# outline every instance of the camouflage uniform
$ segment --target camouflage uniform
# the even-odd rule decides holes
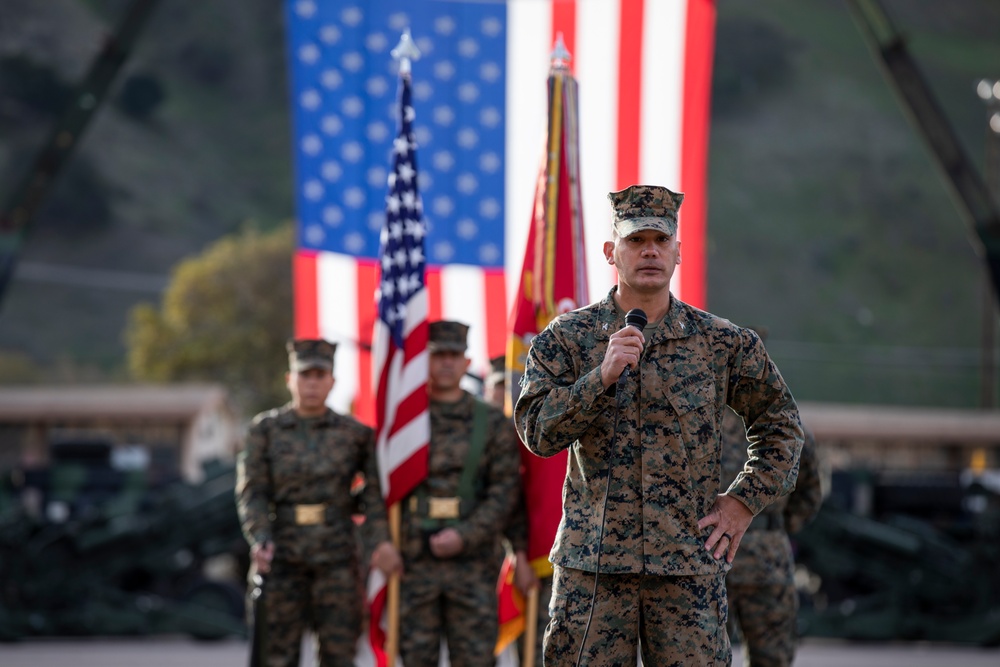
[[[794,565],[791,545],[788,535],[801,529],[818,511],[822,501],[822,496],[815,442],[808,430],[801,453],[798,476],[794,492],[779,499],[754,518],[743,538],[726,581],[731,623],[738,627],[743,640],[743,664],[747,667],[786,667],[792,664],[796,648],[798,599],[794,582]],[[743,421],[733,412],[727,409],[723,422],[723,491],[742,470],[747,457],[747,441]]]
[[[352,665],[363,616],[363,593],[358,559],[359,546],[352,516],[364,508],[368,530],[379,541],[389,540],[385,511],[375,473],[373,431],[352,418],[328,410],[320,417],[300,418],[290,404],[255,416],[238,460],[236,498],[244,536],[251,545],[272,541],[276,551],[266,580],[267,609],[266,630],[268,649],[265,664],[271,667],[299,665],[302,633],[309,627],[316,633],[319,666],[328,667]],[[358,474],[365,474],[366,483],[359,499],[351,490]]]
[[[522,491],[503,535],[509,543],[509,550],[514,553],[520,552],[526,555],[528,547],[528,536],[529,530],[526,499]],[[535,638],[535,666],[542,667],[544,633],[549,620],[548,609],[552,588],[552,577],[549,573],[547,576],[539,576],[538,605]],[[506,383],[506,356],[498,356],[490,360],[491,370],[485,379],[485,383],[488,387]],[[508,420],[512,433],[512,438],[519,443],[519,437],[516,433],[512,417]],[[518,643],[519,655],[523,656],[523,637]],[[526,450],[521,449],[522,456],[531,456]]]
[[[558,317],[532,341],[514,417],[520,436],[531,451],[544,457],[571,448],[563,494],[563,516],[551,555],[556,571],[545,643],[545,665],[574,665],[585,631],[601,549],[599,586],[581,665],[635,665],[637,638],[642,644],[644,661],[650,665],[730,665],[731,651],[724,623],[727,613],[723,575],[728,566],[704,548],[711,529],[699,530],[696,523],[713,509],[721,478],[721,425],[726,404],[745,417],[749,427],[751,463],[727,491],[755,514],[794,486],[802,433],[795,401],[755,333],[672,298],[664,319],[647,327],[638,378],[626,382],[623,390],[603,386],[600,367],[611,335],[625,327],[624,314],[614,300],[615,286],[603,301]],[[635,187],[609,195],[615,207],[615,229],[622,238],[642,229],[655,229],[671,235],[676,232],[676,211],[681,196],[661,188]]]
[[[496,588],[502,554],[501,531],[497,527],[506,525],[520,492],[519,450],[507,417],[499,410],[463,391],[460,399],[452,403],[430,401],[431,438],[427,477],[402,504],[404,574],[402,579],[400,613],[401,622],[400,655],[406,667],[438,667],[442,635],[447,641],[451,667],[480,667],[494,664],[493,651],[497,635],[497,607]],[[431,519],[431,499],[458,498],[460,482],[467,458],[477,409],[486,410],[486,440],[474,477],[474,502],[462,504],[459,518]],[[450,526],[462,536],[464,551],[454,558],[440,559],[431,554],[427,542],[428,536]],[[460,334],[464,351],[465,330]],[[432,327],[432,343],[437,334]]]

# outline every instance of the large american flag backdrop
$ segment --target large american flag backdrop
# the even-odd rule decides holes
[[[570,66],[579,84],[581,174],[589,286],[592,298],[601,298],[616,278],[600,252],[602,241],[610,238],[608,192],[636,183],[662,184],[686,194],[679,227],[684,259],[674,279],[673,292],[692,305],[705,307],[705,260],[706,162],[715,0],[287,0],[287,19],[293,114],[298,244],[294,262],[296,337],[322,337],[339,342],[332,406],[374,423],[374,393],[370,346],[376,311],[379,242],[396,117],[396,63],[389,53],[407,27],[423,56],[413,63],[413,91],[426,237],[429,319],[456,319],[470,325],[469,351],[475,371],[486,372],[489,357],[504,354],[512,285],[518,278],[532,209],[535,181],[544,150],[549,56],[559,33],[572,56]]]

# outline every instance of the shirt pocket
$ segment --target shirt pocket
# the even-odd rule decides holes
[[[719,455],[719,441],[718,432],[715,426],[715,383],[710,377],[699,381],[686,382],[679,388],[669,391],[667,398],[677,416],[683,442],[690,462],[697,469],[699,463],[714,455],[713,464],[717,464]]]

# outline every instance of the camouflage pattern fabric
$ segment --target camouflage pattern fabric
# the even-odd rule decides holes
[[[748,586],[727,583],[727,592],[731,617],[738,626],[741,643],[742,660],[734,656],[733,664],[756,667],[787,666],[793,664],[797,640],[797,620],[798,598],[794,587],[783,584],[764,584]],[[743,554],[741,546],[737,559]]]
[[[375,542],[389,540],[386,516],[375,471],[373,431],[352,418],[327,410],[323,417],[299,418],[290,404],[255,416],[237,461],[236,503],[243,532],[250,545],[271,541],[275,544],[275,556],[267,579],[269,652],[267,666],[298,665],[301,636],[305,628],[315,629],[321,665],[345,665],[352,661],[362,616],[362,581],[359,566],[360,544],[352,515],[362,510],[366,517],[366,530]],[[322,524],[296,525],[294,518],[295,504],[326,504]],[[359,498],[350,491],[358,473],[365,475],[366,483]]]
[[[508,542],[511,551],[527,551],[529,526],[527,511],[527,505],[522,486],[518,483],[522,492],[517,495],[514,506],[509,516],[503,535]],[[521,465],[520,460],[521,451],[520,444],[512,418],[506,418],[505,428],[509,431],[510,440],[514,443],[515,449],[518,455],[518,469],[520,474]]]
[[[426,556],[407,560],[401,588],[400,614],[401,620],[400,655],[406,667],[439,667],[441,637],[447,641],[450,667],[492,667],[495,663],[493,652],[498,631],[496,585],[499,569],[496,559],[461,558],[441,560]]]
[[[721,425],[727,403],[749,423],[749,463],[728,489],[728,494],[740,500],[755,514],[794,487],[803,435],[796,404],[783,379],[768,356],[757,334],[674,299],[654,335],[648,336],[637,379],[626,384],[615,438],[616,384],[605,390],[599,372],[609,336],[624,327],[624,315],[612,300],[615,287],[603,301],[558,317],[532,341],[515,415],[518,432],[530,451],[545,457],[571,447],[565,484],[563,515],[550,559],[555,565],[595,572],[608,469],[613,470],[607,503],[601,571],[609,573],[644,573],[668,575],[720,575],[726,567],[724,560],[716,561],[703,545],[711,530],[699,531],[696,523],[712,509],[721,479]]]
[[[354,664],[357,641],[361,633],[364,610],[364,596],[362,580],[356,559],[345,566],[312,565],[276,558],[267,577],[267,616],[266,620],[267,656],[263,664],[269,667],[298,667],[300,663],[300,650],[303,633],[310,629],[315,633],[317,655],[307,663],[324,667],[349,667]]]
[[[585,641],[580,667],[623,667],[637,664],[638,646],[641,642],[643,663],[651,667],[729,667],[731,651],[724,620],[727,614],[724,584],[721,575],[689,576],[656,576],[640,574],[600,574],[597,581],[597,594],[594,596],[595,574],[574,569],[556,567],[550,611],[552,617],[545,639],[544,664],[548,667],[575,667],[580,650],[580,642]],[[589,632],[586,628],[593,598],[594,607]]]
[[[406,667],[437,667],[441,636],[446,636],[452,667],[492,665],[497,631],[496,586],[502,554],[501,533],[497,526],[505,526],[521,492],[519,468],[519,449],[507,417],[491,405],[488,409],[487,439],[475,476],[475,503],[460,519],[435,521],[428,527],[427,519],[407,501],[402,502],[404,573],[401,584],[401,655]],[[477,399],[466,391],[458,402],[430,402],[431,434],[428,476],[416,491],[431,497],[456,497],[468,450]],[[430,553],[426,545],[427,535],[448,527],[454,528],[463,538],[464,551],[455,558],[439,560]]]
[[[528,533],[528,512],[526,500],[523,493],[519,496],[504,533],[504,537],[508,540],[510,550],[514,552],[520,551],[523,553],[527,551]],[[548,606],[551,598],[552,584],[552,576],[539,578],[539,589],[538,610],[536,629],[535,666],[542,667],[543,661],[543,637],[549,621]],[[518,443],[520,442],[516,433],[512,419],[508,419],[513,439]],[[523,655],[524,634],[518,641],[519,654]]]
[[[332,343],[322,339],[300,339],[287,341],[286,350],[289,355],[289,367],[292,372],[301,372],[313,368],[322,368],[332,372],[333,368],[336,349],[336,343]]]
[[[812,521],[820,510],[823,500],[819,457],[815,440],[811,432],[806,428],[803,449],[800,459],[800,469],[795,488],[787,499],[782,513],[786,532],[791,535],[795,535],[808,523]]]
[[[459,322],[438,320],[428,323],[428,351],[432,353],[442,351],[464,352],[467,348],[467,337],[469,326]]]
[[[548,576],[539,578],[539,591],[538,614],[536,629],[535,662],[534,663],[535,667],[543,667],[544,647],[544,638],[550,622],[551,618],[549,610],[551,603],[554,577]],[[523,648],[519,644],[519,650],[523,653]],[[520,643],[523,645],[523,635]]]
[[[621,191],[609,193],[608,197],[612,204],[613,212],[613,228],[620,237],[626,237],[638,231],[646,229],[654,229],[672,235],[676,234],[678,210],[684,198],[683,193],[675,193],[662,186],[634,185]]]
[[[600,571],[604,574],[643,574],[643,579],[670,576],[680,591],[691,591],[690,599],[672,599],[672,606],[723,614],[714,620],[725,626],[725,604],[714,607],[703,595],[713,589],[693,583],[715,577],[721,589],[727,562],[714,559],[703,545],[712,529],[699,530],[696,523],[713,508],[721,478],[723,411],[728,404],[749,423],[749,463],[726,491],[756,514],[794,487],[803,435],[798,410],[791,394],[756,333],[672,298],[670,308],[646,343],[637,377],[626,383],[619,398],[616,383],[605,390],[599,370],[611,334],[625,327],[624,314],[614,301],[615,286],[603,301],[558,317],[532,341],[514,419],[523,443],[534,453],[547,457],[570,447],[569,464],[563,490],[563,515],[550,558],[559,577],[564,569],[596,572],[601,548]],[[730,653],[729,640],[713,630],[697,631],[669,613],[655,624],[640,615],[639,621],[650,628],[650,642],[688,642],[693,637],[716,637],[707,655],[713,660]],[[557,627],[559,584],[556,580],[550,612],[553,618],[545,643]],[[563,612],[574,625],[587,606]],[[595,642],[612,641],[597,630]]]
[[[796,648],[798,600],[794,582],[794,566],[792,549],[788,534],[791,529],[798,530],[818,512],[822,499],[818,462],[815,441],[807,430],[801,453],[796,487],[790,495],[779,499],[756,517],[744,537],[726,580],[732,624],[736,626],[742,639],[743,664],[747,667],[786,667],[792,664]],[[727,411],[723,424],[723,490],[743,469],[747,456],[747,440],[743,422],[734,412]]]

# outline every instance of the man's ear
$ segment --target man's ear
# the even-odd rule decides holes
[[[611,241],[606,241],[603,245],[603,251],[606,258],[607,263],[612,266],[615,264],[613,255],[614,249],[614,243]]]

